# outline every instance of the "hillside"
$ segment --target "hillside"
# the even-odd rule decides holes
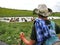
[[[14,9],[2,8],[0,6],[0,17],[4,17],[4,16],[8,17],[11,16],[9,17],[15,16],[13,17],[20,16],[35,16],[37,15],[33,15],[33,12],[29,10],[20,10]],[[60,12],[55,12],[51,14],[54,16],[60,16]]]
[[[8,16],[6,17],[11,16],[16,16],[14,17],[19,16],[32,16],[32,14],[33,16],[32,11],[26,10],[22,10],[10,9],[4,8],[0,8],[0,17]]]
[[[60,12],[55,12],[51,14],[54,16],[59,16],[60,18]]]

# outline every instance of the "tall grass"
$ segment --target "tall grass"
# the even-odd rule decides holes
[[[10,23],[0,22],[0,41],[3,41],[9,44],[10,45],[18,45],[19,41],[20,41],[19,37],[19,33],[22,32],[24,32],[27,39],[31,36],[30,35],[32,27],[32,22],[28,22],[20,23],[12,23],[14,22]]]
[[[0,41],[3,41],[9,44],[10,45],[18,45],[18,43],[20,43],[19,33],[22,32],[24,32],[27,39],[29,39],[31,32],[33,24],[33,22],[25,22],[21,23],[15,22],[16,23],[12,22],[8,23],[4,22],[0,22]],[[60,20],[54,20],[54,19],[52,20],[56,22],[56,25],[57,23],[60,27]]]

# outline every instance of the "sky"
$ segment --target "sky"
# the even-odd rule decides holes
[[[32,10],[38,7],[39,4],[46,4],[49,9],[50,7],[53,11],[54,12],[60,12],[60,0],[0,0],[0,7],[8,8],[15,9],[28,10]]]

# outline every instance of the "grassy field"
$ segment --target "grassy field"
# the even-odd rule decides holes
[[[15,22],[8,23],[4,22],[0,22],[0,41],[2,41],[8,43],[10,45],[18,45],[19,42],[20,44],[19,34],[20,32],[24,32],[27,39],[29,39],[32,28],[33,24],[33,22],[29,22],[19,23],[17,22],[13,23]],[[27,16],[25,17],[29,16],[33,16],[33,17],[37,15],[33,15],[32,11],[24,10],[17,10],[13,9],[15,10],[12,9],[0,8],[0,17],[6,17],[4,16],[9,17],[13,17],[14,15],[14,17],[18,16],[16,17],[21,16]],[[53,16],[60,16],[60,13],[52,13]],[[60,25],[60,20],[53,20],[59,25]]]
[[[19,34],[20,32],[24,32],[27,39],[29,39],[32,28],[33,24],[33,22],[30,22],[18,23],[11,22],[11,23],[0,22],[0,40],[5,42],[9,44],[10,45],[18,45],[19,42],[20,44]],[[60,21],[60,20],[54,20],[59,26],[60,24],[59,25]]]
[[[14,17],[18,16],[16,17],[21,16],[31,16],[35,17],[37,15],[33,15],[33,12],[29,10],[22,10],[10,9],[4,8],[0,8],[0,17],[6,17],[4,16],[9,17],[15,16]],[[55,13],[52,13],[51,17],[52,16],[60,16],[60,12],[58,13],[59,12]]]
[[[26,38],[28,39],[30,35],[29,35],[31,32],[32,26],[32,22],[28,22],[20,23],[15,23],[11,22],[11,23],[0,22],[0,41],[2,41],[8,43],[10,45],[18,45],[19,41],[20,41],[19,37],[19,33],[22,32],[26,33],[25,34],[25,36],[28,36]],[[27,26],[27,24],[28,24],[28,25]]]
[[[8,17],[12,17],[13,16],[15,17],[18,16],[16,17],[21,16],[35,16],[37,15],[33,15],[32,11],[28,10],[22,10],[10,9],[4,8],[0,8],[0,17],[6,17],[4,16]]]

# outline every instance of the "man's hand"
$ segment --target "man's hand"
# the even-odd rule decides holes
[[[20,34],[20,39],[27,45],[33,45],[35,42],[35,40],[32,40],[28,41],[25,37],[24,33],[22,31]]]
[[[22,33],[21,31],[20,36],[20,37],[22,41],[24,37],[25,38],[23,31]]]

